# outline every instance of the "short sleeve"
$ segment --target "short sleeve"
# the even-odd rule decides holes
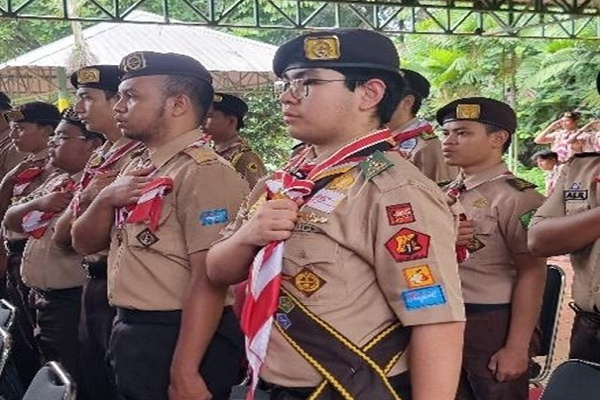
[[[565,182],[568,171],[570,167],[569,165],[565,165],[560,168],[559,176],[555,184],[555,188],[553,192],[546,200],[543,205],[540,206],[534,215],[531,221],[530,226],[534,225],[540,221],[546,218],[558,217],[565,216],[566,214],[563,189],[565,186]]]
[[[511,196],[500,203],[498,207],[498,220],[500,225],[501,233],[504,238],[508,248],[513,255],[525,254],[529,254],[527,243],[527,233],[532,219],[537,210],[544,202],[544,197],[533,189],[526,189],[521,192],[507,185],[506,190],[511,191]]]

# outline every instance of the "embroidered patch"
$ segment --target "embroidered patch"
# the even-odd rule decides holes
[[[563,191],[563,197],[565,201],[584,201],[588,199],[588,190],[582,188],[582,183],[572,183],[569,189]]]
[[[480,116],[480,104],[458,104],[456,108],[456,119],[478,119]]]
[[[434,286],[415,289],[403,292],[402,296],[405,306],[408,310],[413,310],[446,304],[446,299],[441,285],[436,285]]]
[[[151,232],[149,228],[146,228],[137,235],[136,236],[137,240],[145,247],[149,247],[159,241],[159,239],[155,234]]]
[[[82,68],[76,72],[77,80],[77,84],[83,84],[96,83],[100,82],[100,76],[101,74],[99,69],[95,68]]]
[[[205,211],[200,214],[199,219],[202,225],[203,226],[219,224],[225,223],[229,220],[228,213],[227,209],[222,208],[222,209],[209,210]]]
[[[435,281],[431,272],[428,265],[422,265],[415,267],[407,268],[403,270],[403,274],[405,279],[408,284],[409,288],[416,288],[431,285],[435,283]]]
[[[489,204],[489,203],[488,199],[484,197],[480,197],[473,202],[473,207],[478,208],[486,208]]]
[[[276,320],[282,328],[282,329],[287,330],[292,324],[292,323],[287,315],[283,313],[277,313],[275,317]]]
[[[437,138],[437,135],[432,131],[428,132],[426,131],[422,133],[421,132],[420,137],[424,140],[431,140]]]
[[[321,61],[326,60],[334,60],[339,59],[341,55],[340,48],[340,42],[338,37],[334,35],[330,36],[308,37],[304,39],[304,49],[305,57],[309,60],[317,60]]]
[[[382,152],[376,151],[370,156],[365,160],[359,163],[359,167],[365,176],[366,180],[371,180],[371,179],[387,169],[393,166],[394,164],[386,158]]]
[[[466,246],[469,252],[473,253],[485,247],[485,244],[475,236],[474,237],[470,239],[469,243]]]
[[[298,224],[297,222],[294,228],[294,231],[300,232],[315,233],[320,233],[318,234],[324,233],[323,229],[320,228],[316,226],[306,223],[299,222]]]
[[[326,281],[324,280],[308,268],[304,268],[293,277],[293,284],[296,289],[303,293],[306,297],[310,297],[319,290],[326,284]]]
[[[305,223],[324,223],[328,222],[328,218],[326,217],[320,216],[314,213],[310,212],[308,213],[304,212],[300,212],[298,218],[298,222]]]
[[[125,73],[145,69],[147,65],[145,57],[143,53],[139,52],[134,52],[125,57],[122,61],[120,66],[121,70]]]
[[[404,203],[388,206],[386,206],[386,211],[390,225],[396,225],[400,224],[411,223],[415,221],[415,219],[411,204],[409,203]]]
[[[257,173],[259,169],[259,168],[256,162],[251,162],[247,164],[246,168],[249,172],[253,173]]]
[[[515,188],[520,191],[524,191],[524,190],[537,187],[538,186],[534,184],[522,179],[518,178],[510,178],[512,179],[507,179],[506,182]]]
[[[392,256],[397,262],[402,262],[426,258],[428,255],[430,236],[407,228],[403,228],[394,235],[391,239],[387,241],[385,245]]]
[[[399,144],[399,149],[402,150],[406,151],[410,151],[414,150],[418,143],[418,142],[417,138],[411,138],[406,140]]]
[[[294,309],[295,305],[291,299],[287,296],[281,296],[279,299],[279,308],[286,313],[288,313]]]
[[[100,154],[96,154],[89,160],[88,165],[89,168],[95,168],[100,166],[103,162],[104,161],[102,155]]]
[[[330,183],[327,186],[328,189],[335,190],[344,190],[348,188],[353,184],[355,180],[353,176],[348,173],[346,173],[336,178]]]
[[[523,214],[519,217],[519,219],[522,225],[525,230],[528,230],[533,216],[537,210],[538,209],[533,209]]]
[[[345,196],[345,194],[337,191],[330,190],[325,188],[316,193],[309,201],[306,206],[313,208],[324,213],[331,213],[339,204]]]

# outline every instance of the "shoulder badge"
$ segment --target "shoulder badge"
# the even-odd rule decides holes
[[[366,179],[369,180],[378,175],[382,172],[394,165],[394,163],[387,159],[383,153],[379,151],[377,151],[372,154],[364,161],[360,162],[359,166],[360,170],[364,173]]]
[[[431,140],[437,138],[437,135],[433,132],[426,132],[428,131],[421,133],[420,136],[423,140]]]
[[[520,178],[510,178],[512,179],[507,179],[506,182],[518,190],[521,191],[528,189],[536,188],[538,186],[525,180]]]
[[[212,151],[208,149],[201,147],[189,147],[185,149],[184,148],[183,152],[191,157],[197,164],[201,164],[207,161],[216,159],[216,154]]]

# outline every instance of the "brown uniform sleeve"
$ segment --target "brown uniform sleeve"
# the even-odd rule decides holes
[[[555,189],[553,192],[538,209],[531,221],[531,226],[535,225],[538,222],[546,218],[566,216],[566,212],[563,189],[565,186],[565,181],[571,164],[566,164],[561,167],[558,179],[555,184]]]
[[[183,228],[185,244],[188,254],[208,249],[217,238],[220,230],[235,216],[242,201],[249,191],[247,183],[232,169],[219,161],[213,161],[201,164],[189,169],[184,176],[182,181],[178,183],[176,203],[177,216]]]
[[[371,206],[371,221],[367,230],[369,236],[360,238],[364,244],[374,248],[374,266],[379,284],[389,304],[404,325],[418,325],[454,321],[464,321],[464,306],[454,246],[457,232],[456,224],[441,192],[436,191],[419,183],[412,183],[384,192]]]
[[[529,254],[527,243],[527,232],[532,218],[536,211],[544,202],[544,197],[534,189],[526,189],[521,192],[507,184],[505,184],[510,196],[503,199],[497,210],[499,214],[498,217],[499,228],[508,248],[513,255],[525,254]]]
[[[255,153],[251,151],[246,151],[235,161],[234,168],[246,179],[249,184],[250,188],[253,188],[260,179],[265,176],[267,172],[265,167],[262,161],[259,156]]]

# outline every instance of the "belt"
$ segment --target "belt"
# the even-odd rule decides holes
[[[499,311],[506,310],[510,310],[511,306],[511,303],[499,304],[485,304],[465,303],[465,311],[468,313],[481,313]]]
[[[107,279],[107,261],[105,260],[91,262],[84,260],[82,263],[83,268],[85,269],[86,273],[88,279]]]
[[[5,240],[4,242],[5,248],[7,251],[9,255],[20,255],[23,253],[28,240],[29,239],[20,239],[16,240]]]
[[[125,323],[132,324],[144,323],[170,325],[178,325],[181,321],[181,310],[165,311],[154,311],[136,310],[117,307],[116,310],[116,314],[118,319]]]
[[[599,326],[600,326],[600,313],[593,311],[585,311],[578,306],[573,302],[569,303],[569,308],[573,309],[577,316],[579,316]]]
[[[44,290],[36,288],[30,288],[34,293],[44,297],[48,299],[57,299],[61,298],[61,299],[74,297],[75,298],[80,298],[82,291],[82,287],[77,287],[62,289],[52,289]]]

